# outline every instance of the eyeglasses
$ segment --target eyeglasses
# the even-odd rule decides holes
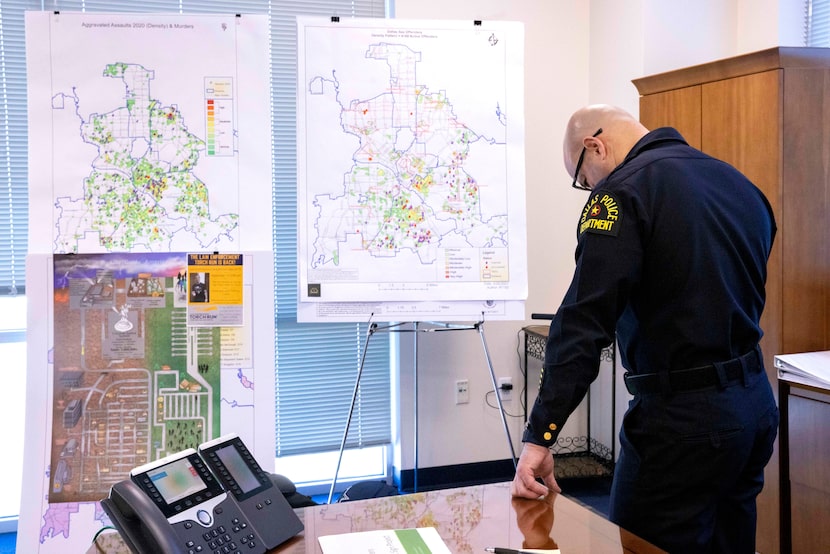
[[[577,162],[572,183],[572,187],[579,190],[591,191],[592,189],[583,183],[578,180],[582,164],[583,164],[586,152],[586,148],[583,146]],[[604,131],[600,127],[592,136],[592,138],[596,137]]]

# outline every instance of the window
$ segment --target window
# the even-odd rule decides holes
[[[336,466],[336,457],[308,454],[338,451],[366,341],[367,323],[305,324],[296,322],[297,281],[296,138],[296,25],[294,16],[298,14],[349,17],[383,17],[386,9],[381,1],[341,1],[314,3],[313,8],[304,8],[301,2],[277,2],[272,9],[272,83],[274,144],[274,204],[276,299],[277,306],[276,339],[276,439],[277,471],[285,474],[301,484],[319,484],[321,475],[330,480]],[[366,460],[364,479],[386,470],[385,447],[391,439],[389,336],[373,337],[367,350],[359,394],[349,432],[347,445],[364,450],[359,455]],[[345,459],[338,483],[345,485],[351,477],[359,478],[345,466],[355,462]],[[306,476],[296,473],[300,468],[320,468]],[[308,493],[319,493],[319,489],[305,488]]]
[[[3,370],[3,387],[17,392],[8,396],[0,409],[0,417],[5,421],[19,421],[25,412],[26,356],[25,330],[26,326],[25,265],[28,237],[28,193],[26,72],[24,43],[23,12],[26,8],[39,9],[41,5],[30,2],[4,0],[0,5],[0,354],[5,362]],[[0,489],[6,491],[0,503],[0,532],[14,531],[20,502],[24,433],[23,425],[7,426],[6,446],[18,456],[5,456],[0,463]]]
[[[26,316],[26,300],[23,295],[0,297],[0,356],[4,361],[2,372],[3,389],[14,392],[5,396],[4,401],[0,405],[0,421],[5,421],[3,440],[7,451],[19,454],[0,456],[0,490],[5,491],[0,497],[0,533],[12,531],[16,528],[16,518],[20,506],[23,466],[24,426],[10,423],[22,421],[25,410],[26,368],[26,345],[25,338]],[[9,522],[8,519],[15,519],[15,522]]]
[[[830,0],[806,0],[805,5],[805,44],[809,47],[830,47]]]
[[[383,17],[388,13],[386,0],[142,0],[127,3],[114,0],[1,0],[0,5],[0,312],[0,350],[8,362],[5,374],[13,372],[25,383],[25,260],[28,230],[28,138],[24,12],[28,10],[107,12],[240,13],[266,14],[270,15],[273,152],[273,202],[277,331],[275,339],[277,358],[276,422],[277,456],[338,451],[366,338],[367,324],[296,324],[297,268],[296,159],[296,14],[349,17]],[[360,392],[349,435],[351,446],[374,447],[372,457],[391,441],[389,337],[374,338],[366,357]],[[334,465],[325,460],[319,467],[323,479],[332,477]],[[23,395],[17,395],[20,405],[12,407],[15,417],[24,412]],[[20,491],[20,483],[1,483],[3,490]],[[0,504],[0,511],[18,508],[19,497],[10,500],[10,509]],[[4,385],[12,386],[10,377],[4,377]]]

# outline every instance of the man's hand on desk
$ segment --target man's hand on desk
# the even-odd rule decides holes
[[[525,443],[517,465],[516,473],[511,486],[511,495],[524,498],[535,499],[546,496],[550,491],[561,492],[554,475],[554,463],[552,454],[548,448],[530,443]],[[541,478],[544,485],[536,481],[537,477]]]

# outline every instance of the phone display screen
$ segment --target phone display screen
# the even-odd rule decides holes
[[[188,458],[183,458],[147,472],[147,475],[168,505],[173,504],[179,500],[208,488]]]
[[[240,488],[243,494],[252,491],[261,485],[257,477],[243,459],[234,445],[229,445],[217,449],[215,453],[227,469],[231,476],[236,482]]]

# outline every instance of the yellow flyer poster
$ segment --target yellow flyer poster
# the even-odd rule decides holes
[[[202,253],[189,253],[188,258],[187,287],[188,295],[187,310],[189,326],[213,327],[238,326],[243,325],[243,254]]]

